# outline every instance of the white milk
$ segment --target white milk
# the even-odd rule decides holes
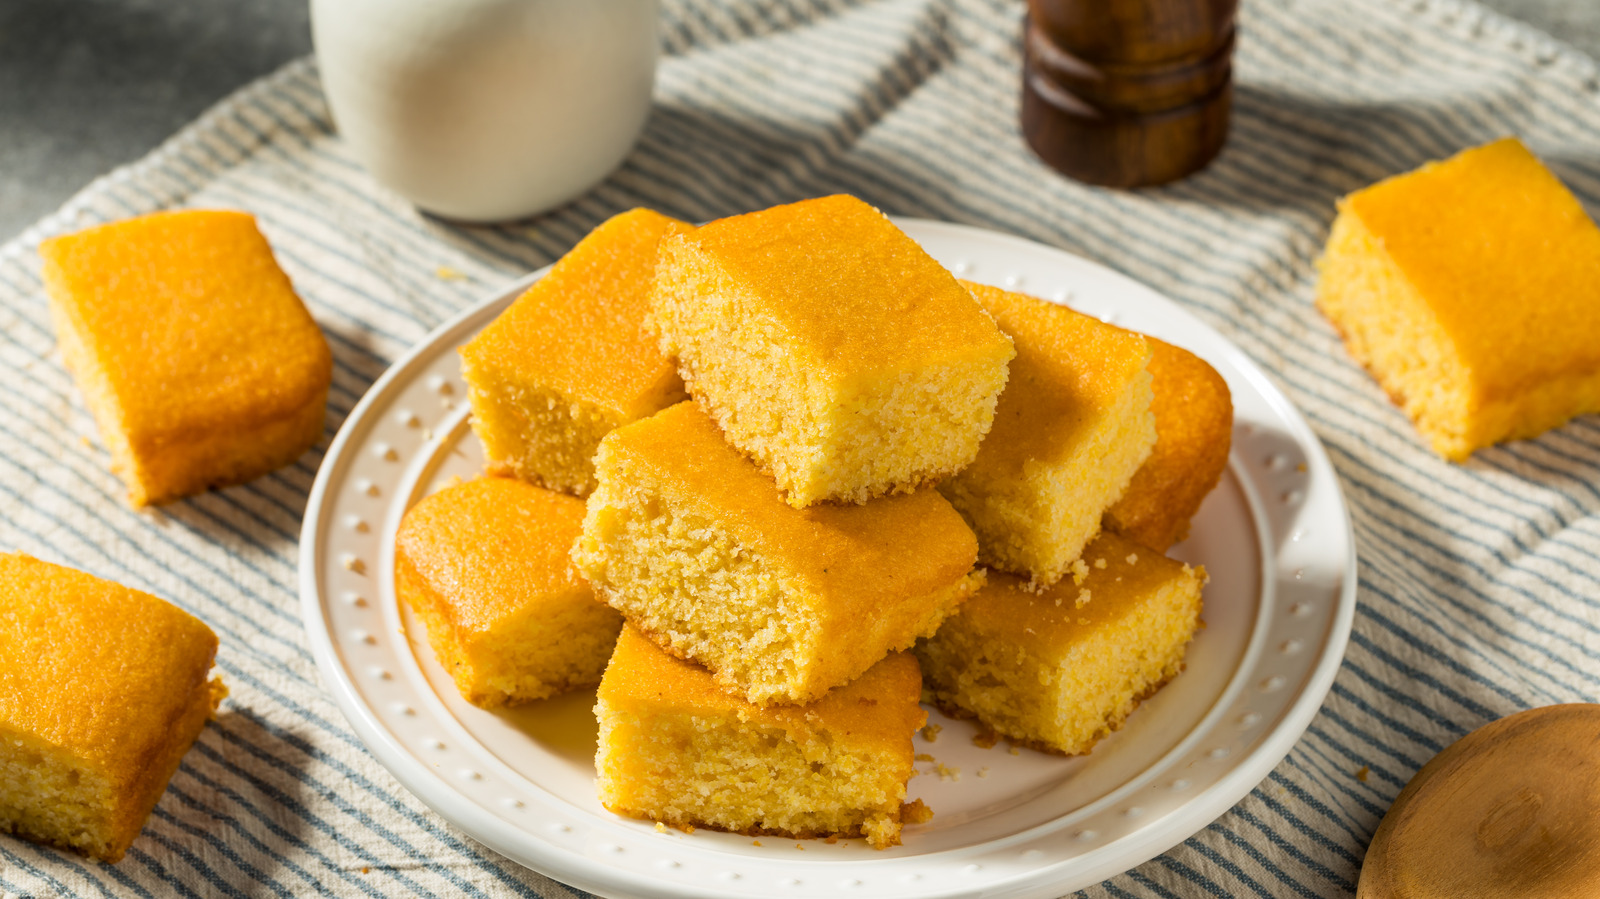
[[[619,165],[638,137],[650,109],[657,51],[657,0],[311,0],[313,34],[324,89],[339,130],[354,155],[382,182],[425,210],[448,218],[484,222],[521,218],[554,208],[586,192]]]

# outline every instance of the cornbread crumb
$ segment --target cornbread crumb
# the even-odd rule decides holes
[[[1108,566],[1104,558],[1097,558],[1094,563],[1094,567],[1099,570],[1103,570]]]
[[[761,847],[762,843],[758,840],[753,840],[752,845],[756,847]]]
[[[1364,783],[1368,781],[1370,768],[1364,765],[1356,771],[1354,775],[1359,781]]]
[[[1125,560],[1129,565],[1135,565],[1138,561],[1138,557],[1137,553],[1130,553]]]
[[[901,813],[903,822],[907,824],[921,824],[931,820],[934,815],[934,811],[919,798],[903,805]]]
[[[1056,607],[1050,594],[1030,593],[1020,578],[998,574],[933,636],[917,645],[925,676],[925,693],[951,714],[968,714],[1012,740],[1063,755],[1085,754],[1097,740],[1119,727],[1140,701],[1181,671],[1185,648],[1197,627],[1204,571],[1149,553],[1134,553],[1134,543],[1104,531],[1090,548],[1115,562],[1090,577],[1085,586],[1096,594],[1095,601],[1075,613]],[[1073,589],[1060,583],[1052,591]]]
[[[438,265],[435,270],[435,276],[441,280],[452,281],[465,280],[467,276],[462,272],[452,267],[445,265]]]
[[[439,660],[468,701],[485,708],[524,703],[599,682],[623,622],[619,614],[598,601],[572,567],[566,555],[582,529],[583,501],[510,478],[483,477],[447,488],[423,499],[405,513],[395,539],[395,582],[398,595],[418,614]]]
[[[936,765],[936,772],[942,781],[950,782],[955,781],[959,781],[961,772],[959,768],[952,768],[938,762]]]
[[[890,497],[865,505],[826,505],[798,511],[785,503],[768,477],[725,441],[713,422],[694,403],[683,403],[608,434],[595,461],[599,487],[589,499],[582,535],[571,556],[596,592],[656,642],[709,668],[721,686],[759,704],[808,702],[861,674],[891,651],[908,648],[917,638],[931,633],[982,583],[983,571],[973,571],[977,542],[959,515],[935,490]]]
[[[938,736],[943,729],[941,725],[935,723],[931,723],[921,728],[920,732],[924,740],[929,743],[933,743],[937,741]]]
[[[180,762],[228,691],[210,673],[219,641],[203,622],[157,597],[18,553],[0,554],[0,806],[0,831],[78,852],[109,863],[120,859],[140,832]]]
[[[925,761],[930,762],[935,761],[935,757],[928,753],[917,753],[913,756],[915,761]]]
[[[1015,341],[1016,352],[1006,390],[1000,395],[994,425],[972,464],[938,486],[978,534],[981,563],[1028,578],[1030,589],[1045,589],[1063,577],[1101,526],[1102,514],[1119,498],[1157,440],[1149,365],[1152,351],[1145,338],[1054,303],[977,283],[961,282]]]
[[[236,211],[184,210],[143,216],[50,239],[40,244],[44,280],[63,360],[78,384],[132,505],[159,504],[212,488],[245,482],[294,462],[323,435],[333,364],[327,341],[286,277],[251,214]]]
[[[999,734],[992,729],[987,728],[983,728],[973,736],[972,741],[976,747],[984,749],[990,749],[999,741]]]
[[[653,308],[664,354],[675,357],[689,392],[727,434],[727,439],[769,471],[788,502],[799,509],[824,501],[862,503],[876,496],[904,492],[956,472],[971,463],[994,418],[996,398],[1005,384],[1013,343],[950,274],[880,212],[854,197],[833,195],[719,220],[662,241]]]
[[[1087,589],[1080,590],[1074,602],[1074,607],[1080,609],[1087,605],[1091,600],[1091,591]],[[1130,557],[1130,565],[1134,561],[1136,561],[1136,557]]]
[[[1019,747],[1015,744],[1010,744],[1008,747],[1009,754],[1014,755],[1019,755],[1020,753]]]
[[[1461,463],[1475,450],[1505,440],[1531,438],[1582,413],[1600,411],[1600,233],[1572,193],[1515,138],[1505,138],[1370,186],[1342,199],[1320,266],[1316,305],[1343,336],[1346,348],[1407,414],[1436,453]]]
[[[596,713],[600,726],[596,781],[602,803],[613,812],[674,823],[692,824],[757,836],[773,834],[799,838],[865,836],[874,848],[886,848],[899,842],[902,803],[913,762],[912,737],[926,719],[918,703],[921,679],[915,659],[901,652],[890,656],[859,677],[809,705],[759,707],[721,691],[705,669],[669,655],[631,626],[625,627],[599,690]]]
[[[1080,558],[1073,561],[1071,567],[1071,571],[1074,585],[1081,585],[1089,574],[1089,566]]]
[[[665,833],[667,829],[666,825],[662,822],[656,821],[654,825],[654,828],[657,833]]]
[[[601,438],[612,430],[684,399],[683,387],[670,361],[661,355],[653,335],[644,329],[659,242],[664,235],[688,228],[686,224],[643,208],[614,216],[593,230],[461,351],[463,375],[469,387],[473,429],[482,442],[489,472],[513,476],[582,497],[594,488],[593,456]]]

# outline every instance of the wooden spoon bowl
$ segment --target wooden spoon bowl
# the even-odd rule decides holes
[[[1356,899],[1462,899],[1466,897],[1519,897],[1525,899],[1600,897],[1600,704],[1570,704],[1531,709],[1485,725],[1452,744],[1424,766],[1399,795],[1374,834],[1359,881]]]

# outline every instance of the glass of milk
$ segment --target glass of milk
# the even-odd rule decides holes
[[[560,206],[592,188],[619,165],[638,138],[650,110],[656,60],[658,0],[310,0],[313,36],[325,94],[338,128],[350,151],[377,179],[429,213],[470,223],[521,219]]]

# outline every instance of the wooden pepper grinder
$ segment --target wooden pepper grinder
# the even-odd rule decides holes
[[[1041,159],[1068,176],[1091,184],[1127,188],[1167,183],[1200,170],[1216,156],[1225,141],[1232,98],[1232,58],[1237,0],[1030,0],[1025,32],[1021,123],[1026,139]]]

